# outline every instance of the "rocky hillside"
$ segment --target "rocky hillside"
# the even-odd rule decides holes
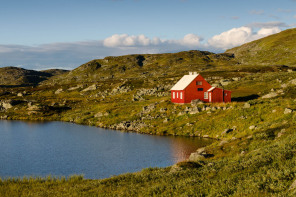
[[[217,54],[205,51],[184,51],[184,52],[164,54],[154,54],[130,55],[115,57],[106,57],[102,59],[93,60],[75,69],[69,73],[55,77],[45,83],[50,84],[54,83],[59,84],[64,84],[88,82],[94,82],[111,79],[124,79],[166,78],[178,76],[178,77],[182,76],[189,71],[198,71],[200,72],[208,69],[226,65],[233,65],[237,64],[232,54]]]
[[[53,76],[67,72],[69,72],[64,70],[54,69],[43,71],[37,71],[14,67],[2,67],[4,68],[0,68],[0,85],[35,85],[42,81],[46,80]]]
[[[296,28],[292,29],[289,29],[273,35],[254,41],[232,49],[227,50],[226,53],[231,53],[235,54],[236,60],[242,64],[263,65],[281,65],[296,66],[296,57],[295,59],[296,53]]]

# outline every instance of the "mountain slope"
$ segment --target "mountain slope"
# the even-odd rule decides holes
[[[181,76],[190,71],[201,71],[210,67],[212,68],[218,66],[238,64],[234,59],[232,54],[217,54],[205,51],[185,51],[183,52],[175,53],[157,54],[128,55],[115,57],[106,57],[102,59],[93,60],[73,70],[69,73],[55,77],[47,82],[46,84],[54,82],[59,84],[72,83],[94,82],[107,79],[138,78],[156,78]]]
[[[28,70],[26,69],[14,67],[4,67],[0,68],[0,85],[35,85],[42,81],[46,80],[52,76],[64,73],[69,71],[62,70],[52,69],[54,70],[40,71]]]
[[[273,35],[254,41],[232,49],[227,50],[226,53],[231,53],[235,54],[236,59],[242,64],[265,65],[287,65],[292,66],[296,65],[296,28],[292,29],[289,29]]]

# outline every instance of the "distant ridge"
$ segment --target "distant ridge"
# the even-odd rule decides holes
[[[4,67],[0,68],[0,85],[36,85],[42,81],[46,80],[53,76],[67,72],[69,72],[65,70],[53,69],[44,71],[40,71],[30,70],[25,69],[16,67]]]

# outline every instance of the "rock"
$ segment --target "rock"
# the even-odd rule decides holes
[[[277,136],[278,138],[282,136],[286,131],[285,129],[282,129],[278,134]]]
[[[294,79],[288,82],[291,83],[289,84],[296,85],[296,79]]]
[[[30,111],[39,111],[43,108],[39,105],[34,105],[30,102],[29,101],[27,110]]]
[[[288,85],[286,84],[281,84],[281,88],[287,88]]]
[[[76,90],[76,89],[83,88],[83,87],[82,83],[81,85],[77,85],[76,87],[72,87],[67,90],[71,91]]]
[[[230,83],[230,81],[228,80],[222,79],[221,81],[220,79],[220,84],[223,86],[229,85]]]
[[[292,190],[296,188],[296,181],[295,179],[289,188],[289,190]]]
[[[233,131],[233,129],[228,128],[224,130],[221,134],[224,135]]]
[[[291,69],[287,69],[287,73],[288,72],[290,73],[294,71]]]
[[[205,110],[207,111],[211,110],[211,107],[206,107]]]
[[[284,113],[285,114],[289,114],[293,112],[293,110],[289,108],[285,108]]]
[[[198,149],[197,148],[196,153],[201,154],[205,152],[205,147],[203,147]]]
[[[223,145],[228,143],[228,141],[226,140],[222,140],[219,144],[219,146],[223,146]]]
[[[0,103],[0,109],[3,108],[1,109],[7,110],[18,104],[22,102],[23,101],[13,100],[9,99],[11,100],[1,100]]]
[[[98,112],[98,113],[94,115],[94,117],[99,118],[104,116],[108,116],[110,114],[108,112],[102,113],[103,112]]]
[[[17,96],[19,97],[23,97],[25,95],[22,93],[18,93]]]
[[[199,104],[204,104],[204,102],[198,99],[194,100],[192,100],[191,103],[192,106],[201,105]]]
[[[9,109],[13,107],[12,102],[12,100],[5,100],[7,101],[2,101],[0,104],[5,110]]]
[[[7,119],[9,117],[6,115],[2,116],[0,116],[0,119]]]
[[[209,135],[203,135],[203,138],[209,138]]]
[[[245,151],[243,151],[239,154],[241,155],[245,155]]]
[[[279,95],[275,92],[272,92],[263,96],[262,97],[263,99],[272,98],[277,96]]]
[[[246,102],[243,107],[244,108],[250,108],[252,106],[250,104]]]
[[[179,112],[177,116],[181,116],[187,114],[186,112],[182,111],[180,112]]]
[[[240,81],[241,79],[241,77],[235,77],[231,79],[234,81]]]
[[[163,123],[167,123],[169,120],[169,118],[165,118],[163,122]]]
[[[205,158],[202,154],[195,152],[193,153],[191,153],[189,157],[189,161],[195,162],[205,159]]]
[[[149,113],[154,110],[155,110],[156,106],[156,104],[151,104],[147,106],[144,106],[142,112],[145,113]]]
[[[275,113],[277,110],[275,109],[271,111],[273,112],[271,113]]]
[[[63,92],[63,89],[61,88],[57,90],[56,89],[55,94],[59,94]]]
[[[159,111],[162,113],[166,112],[167,110],[167,108],[161,108]]]
[[[97,89],[97,85],[95,84],[92,85],[82,90],[82,92],[91,91],[96,90]]]
[[[252,130],[256,128],[256,126],[254,125],[252,125],[248,127],[250,128],[248,129]]]

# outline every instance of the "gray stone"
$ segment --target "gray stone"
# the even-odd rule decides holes
[[[289,84],[296,85],[296,79],[294,79],[288,82],[291,83]]]
[[[191,161],[196,162],[204,159],[205,157],[199,153],[195,152],[193,154],[192,152],[190,156],[189,157],[189,161]]]
[[[231,79],[234,81],[240,81],[241,79],[241,77],[235,77]]]
[[[252,106],[250,104],[246,102],[243,107],[244,108],[250,108]]]
[[[219,144],[219,146],[223,146],[225,144],[230,143],[226,140],[222,140]]]
[[[169,120],[169,118],[165,118],[163,122],[163,123],[167,123]]]
[[[81,88],[83,88],[83,85],[78,85],[75,87],[71,87],[67,90],[71,91]]]
[[[279,95],[275,92],[270,92],[272,93],[267,94],[261,97],[264,99],[272,98],[277,96]]]
[[[295,179],[289,188],[289,190],[292,190],[296,188],[296,181]]]
[[[92,85],[82,90],[82,92],[91,91],[96,90],[97,89],[97,85],[95,84]]]
[[[192,106],[201,105],[199,104],[204,104],[204,102],[198,99],[194,100],[192,100],[191,103]]]
[[[196,153],[201,154],[205,152],[205,147],[203,147],[198,149],[197,148]]]
[[[293,112],[293,110],[289,108],[285,108],[284,113],[285,114],[289,114]]]
[[[56,89],[55,94],[59,94],[63,92],[63,89],[61,88],[57,90]]]
[[[248,129],[252,130],[256,128],[256,126],[254,125],[252,125],[248,127],[250,128]]]

